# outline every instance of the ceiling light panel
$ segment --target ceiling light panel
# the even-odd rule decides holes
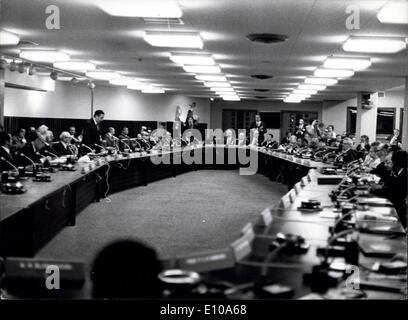
[[[96,80],[106,80],[104,81],[110,80],[116,78],[120,77],[119,76],[118,74],[114,72],[104,71],[88,71],[90,72],[86,72],[86,76],[87,76]]]
[[[205,82],[204,85],[211,88],[220,88],[231,87],[230,83],[226,82]]]
[[[325,85],[321,85],[305,84],[300,84],[298,87],[298,89],[305,90],[314,90],[318,91],[323,90],[327,87]]]
[[[20,58],[36,62],[43,62],[54,63],[58,61],[62,61],[66,62],[70,59],[69,55],[65,53],[60,51],[44,50],[26,50],[28,51],[24,51],[20,52]]]
[[[0,46],[13,45],[18,45],[20,41],[20,40],[19,36],[15,34],[4,30],[0,30]]]
[[[186,65],[215,65],[215,63],[214,59],[212,55],[206,54],[197,54],[177,53],[171,53],[170,58],[170,60],[174,62],[174,63]]]
[[[405,38],[397,38],[375,37],[350,37],[343,45],[343,51],[356,52],[381,53],[387,54],[388,53],[395,53],[404,50],[406,47],[406,42]]]
[[[110,84],[120,86],[138,85],[140,86],[141,85],[137,80],[130,78],[113,78],[109,80]]]
[[[221,70],[219,66],[202,66],[190,65],[186,65],[182,67],[184,71],[190,73],[199,73],[208,74],[221,73]]]
[[[305,89],[294,89],[293,92],[295,94],[299,94],[312,95],[317,93],[317,90]]]
[[[408,24],[408,2],[404,1],[396,1],[392,2],[389,2],[381,9],[377,15],[378,20],[382,23],[399,24]]]
[[[57,62],[53,64],[54,68],[61,69],[69,71],[87,71],[94,70],[96,69],[96,65],[90,62],[72,61],[65,61],[61,62]]]
[[[342,69],[350,69],[355,71],[360,70],[366,69],[367,68],[371,65],[371,61],[370,58],[361,58],[347,57],[333,56],[329,56],[325,61],[323,65],[325,68]]]
[[[217,82],[223,82],[228,81],[226,77],[222,75],[197,75],[194,77],[198,80],[204,81]]]
[[[203,49],[203,43],[199,33],[185,32],[177,32],[155,31],[146,31],[145,33],[144,40],[148,43],[153,46],[160,47],[165,47],[188,48],[196,48]]]
[[[181,18],[183,14],[181,9],[176,0],[122,0],[119,2],[116,0],[98,0],[96,3],[99,8],[104,11],[108,14],[114,16],[130,17],[153,18]]]
[[[331,78],[346,78],[350,77],[354,75],[354,70],[340,69],[339,69],[319,68],[315,70],[314,75],[314,76],[318,77]]]
[[[309,78],[305,79],[305,84],[310,84],[327,85],[333,85],[338,83],[338,80],[333,78],[322,78],[318,77],[316,78]]]

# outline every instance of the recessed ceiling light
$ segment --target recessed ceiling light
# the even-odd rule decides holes
[[[46,50],[25,50],[27,51],[22,51],[19,56],[23,59],[36,62],[45,62],[54,63],[58,61],[67,61],[70,59],[69,55],[65,53],[60,51]]]
[[[306,93],[299,94],[293,93],[287,96],[290,98],[301,99],[308,98],[312,95],[308,94],[304,94]]]
[[[350,37],[343,45],[343,50],[353,52],[361,52],[384,53],[395,53],[400,51],[406,48],[406,42],[405,38],[397,38],[375,37]]]
[[[185,72],[192,73],[201,73],[210,74],[217,73],[221,73],[221,68],[220,70],[219,66],[201,66],[191,65],[187,65],[182,67]]]
[[[341,69],[362,70],[367,68],[371,65],[371,61],[370,58],[345,57],[337,56],[329,56],[325,61],[323,65],[326,68]]]
[[[261,92],[266,92],[271,91],[269,89],[265,89],[257,88],[258,89],[254,89],[254,91]]]
[[[134,17],[151,18],[181,18],[183,13],[178,4],[177,1],[167,0],[166,1],[160,0],[150,1],[152,0],[121,0],[119,4],[117,0],[97,0],[97,6],[108,14],[114,16]]]
[[[305,84],[300,84],[298,87],[298,89],[305,90],[314,90],[318,91],[323,90],[327,87],[325,85],[321,85]]]
[[[216,82],[221,81],[221,82],[228,81],[226,77],[222,75],[197,75],[194,77],[198,80],[205,81],[212,81]]]
[[[333,69],[323,68],[319,68],[315,70],[314,75],[314,76],[318,77],[331,78],[331,77],[336,78],[345,78],[350,77],[354,75],[354,71],[353,70],[341,69]]]
[[[286,98],[282,100],[286,103],[299,103],[303,100],[302,99],[290,98]]]
[[[268,44],[275,43],[283,42],[287,40],[288,38],[288,36],[279,34],[263,33],[256,33],[252,34],[249,34],[247,37],[250,41]]]
[[[114,72],[106,71],[88,71],[90,72],[86,72],[86,76],[98,80],[109,80],[114,78],[118,78],[118,74]]]
[[[251,75],[251,77],[256,79],[263,80],[269,79],[273,77],[273,76],[261,74],[257,74],[255,75]]]
[[[205,82],[204,85],[211,88],[223,87],[223,88],[227,87],[231,87],[230,83],[226,82]]]
[[[317,90],[305,89],[294,89],[293,92],[295,94],[307,94],[305,95],[309,94],[312,95],[317,93]]]
[[[0,46],[14,45],[18,45],[20,41],[20,40],[19,36],[15,34],[4,30],[0,30]]]
[[[171,53],[170,60],[178,64],[191,65],[215,65],[215,62],[212,56],[213,55],[205,54],[199,54],[175,53]]]
[[[115,85],[122,86],[137,85],[141,85],[137,80],[130,78],[111,78],[113,79],[109,79],[110,84]]]
[[[203,47],[203,43],[199,33],[185,32],[176,32],[154,31],[146,31],[145,33],[144,40],[153,46],[162,47],[170,47],[193,48],[197,48],[201,49]]]
[[[322,78],[318,77],[316,78],[309,78],[305,79],[305,83],[308,84],[312,84],[329,85],[333,85],[339,82],[337,81],[339,80],[332,78]]]
[[[57,62],[52,65],[56,68],[71,71],[86,71],[95,70],[96,68],[95,64],[94,64],[90,62],[72,61],[69,61],[65,62]]]
[[[141,92],[144,93],[165,93],[165,90],[157,88],[150,88],[148,89],[142,89]]]
[[[377,15],[378,20],[382,23],[401,24],[408,24],[408,2],[404,1],[396,1],[392,2],[388,2],[380,11]]]

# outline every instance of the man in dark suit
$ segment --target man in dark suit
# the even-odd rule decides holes
[[[259,147],[263,142],[264,140],[264,136],[267,131],[267,130],[266,126],[264,122],[262,122],[261,117],[258,113],[256,116],[255,114],[255,122],[251,123],[249,130],[250,129],[256,129],[258,132],[258,143]]]
[[[104,119],[105,115],[104,111],[100,110],[95,110],[93,118],[88,121],[85,128],[84,129],[83,140],[82,142],[89,147],[93,149],[95,148],[95,144],[99,145],[101,144],[102,136],[101,138],[102,132],[102,123]]]
[[[19,154],[20,156],[18,160],[19,165],[25,166],[30,165],[32,161],[36,163],[40,163],[43,156],[39,153],[40,149],[37,148],[38,143],[34,143],[39,139],[40,139],[38,134],[37,131],[30,130],[27,135],[27,142],[23,148],[21,149]],[[32,160],[31,161],[27,159],[27,157]]]
[[[13,170],[15,168],[11,165],[15,165],[15,161],[14,156],[11,151],[11,142],[12,140],[11,135],[3,131],[1,131],[0,134],[0,172],[9,170]]]
[[[358,153],[354,150],[352,149],[353,145],[353,143],[352,139],[348,138],[345,138],[343,141],[342,145],[343,151],[336,157],[336,161],[340,161],[341,162],[346,163],[346,164],[358,159],[359,158]]]
[[[376,186],[372,186],[372,191],[375,195],[386,198],[392,202],[399,216],[401,222],[406,228],[406,222],[407,214],[406,209],[407,201],[407,171],[408,157],[408,153],[403,150],[399,150],[394,152],[392,156],[392,168],[391,175],[388,179],[384,180],[384,184],[382,187]]]
[[[60,141],[56,144],[53,147],[53,148],[58,156],[66,156],[75,155],[75,152],[71,144],[72,137],[69,132],[65,131],[60,134]]]

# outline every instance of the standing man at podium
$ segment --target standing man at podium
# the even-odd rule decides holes
[[[88,121],[84,130],[83,141],[84,144],[89,147],[93,149],[95,148],[95,144],[100,145],[102,138],[102,123],[104,119],[105,115],[104,111],[100,110],[95,110],[93,118]]]

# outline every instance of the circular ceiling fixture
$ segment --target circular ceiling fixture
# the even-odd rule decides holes
[[[267,92],[271,90],[267,89],[262,89],[258,88],[260,89],[254,89],[254,91],[261,92]]]
[[[253,33],[255,34],[251,34],[247,35],[247,39],[248,39],[253,42],[255,42],[267,44],[277,43],[286,41],[288,38],[288,36],[280,34],[264,33]]]
[[[268,97],[264,96],[254,96],[254,98],[259,99],[265,99]]]
[[[256,75],[251,75],[252,78],[262,80],[270,79],[274,76],[262,74],[254,74]]]

